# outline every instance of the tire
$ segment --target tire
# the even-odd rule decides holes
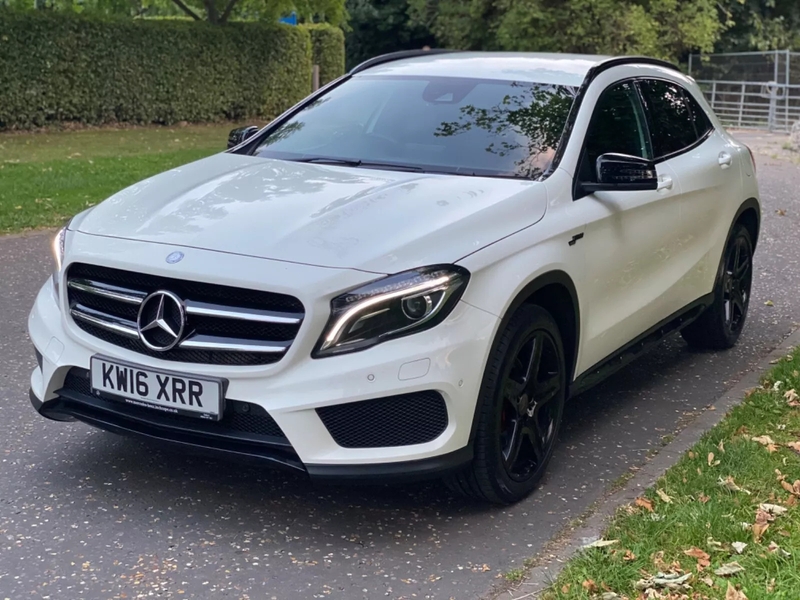
[[[514,314],[500,334],[486,367],[479,396],[473,461],[466,469],[449,477],[446,482],[452,491],[486,502],[508,504],[521,500],[533,491],[544,474],[554,448],[560,427],[566,395],[566,367],[561,336],[557,325],[550,313],[538,306],[523,305]]]
[[[682,336],[691,348],[717,350],[728,349],[735,345],[745,324],[751,293],[753,270],[752,266],[753,246],[750,234],[744,226],[736,224],[726,244],[715,286],[713,302],[697,319],[681,330]]]

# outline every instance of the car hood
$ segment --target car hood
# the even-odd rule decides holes
[[[222,153],[157,175],[123,190],[84,214],[73,227],[83,233],[159,243],[171,246],[192,247],[326,267],[358,269],[378,273],[390,273],[428,264],[453,262],[542,219],[546,208],[546,186],[535,182],[507,179],[413,173],[299,163]]]

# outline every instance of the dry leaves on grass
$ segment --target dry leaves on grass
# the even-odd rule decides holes
[[[660,499],[664,502],[668,504],[672,504],[672,498],[668,495],[662,490],[657,488],[656,492]]]
[[[774,520],[774,516],[767,512],[759,508],[757,512],[755,522],[751,528],[755,542],[759,542],[768,528],[769,528],[769,523]]]
[[[630,562],[630,561],[634,561],[636,559],[636,555],[630,550],[626,550],[623,556],[623,561]]]
[[[586,548],[602,548],[616,544],[620,540],[604,540],[600,539],[593,542],[584,546]]]
[[[798,395],[795,389],[790,389],[784,394],[784,398],[787,400],[787,404],[791,407],[800,407],[800,400]]]
[[[596,584],[591,578],[582,582],[582,587],[590,594],[598,592],[599,590]]]
[[[698,497],[698,501],[703,504],[705,504],[709,502],[710,501],[710,497],[702,493],[700,493]]]
[[[754,437],[749,438],[753,441],[765,446],[770,453],[778,452],[778,446],[776,442],[768,435],[764,435],[760,436]]]
[[[635,500],[634,504],[639,507],[644,508],[651,513],[654,512],[653,503],[652,501],[642,497],[640,497]]]
[[[667,589],[673,591],[690,591],[691,589],[687,582],[692,579],[692,573],[688,573],[681,575],[674,573],[658,573],[657,575],[638,580],[634,585],[635,590],[646,592],[650,590]]]
[[[698,572],[699,572],[710,566],[710,555],[698,548],[694,547],[684,551],[684,554],[691,557],[697,559],[697,568]]]
[[[769,552],[774,553],[778,553],[784,557],[788,557],[792,555],[788,551],[784,550],[773,540],[768,547]]]
[[[790,448],[796,452],[800,454],[800,442],[790,442],[785,445]]]
[[[742,492],[749,495],[752,493],[750,491],[743,488],[736,484],[732,476],[728,476],[725,478],[719,478],[718,483],[719,485],[724,487],[728,490],[732,492]]]
[[[714,573],[719,576],[730,576],[744,571],[745,569],[739,563],[734,561],[734,562],[727,563],[718,568],[714,570]]]
[[[742,591],[738,590],[729,582],[728,587],[726,593],[725,600],[748,600],[746,596]]]
[[[783,475],[780,471],[776,469],[775,473],[783,489],[791,494],[796,497],[800,497],[800,480],[796,480],[791,485],[786,479],[786,475]]]
[[[709,467],[718,466],[720,463],[719,459],[715,461],[715,456],[713,452],[710,452],[707,457],[707,462]]]
[[[733,548],[737,553],[738,554],[742,554],[742,553],[747,546],[749,544],[742,542],[740,542],[736,541],[738,542],[733,542],[731,545]]]

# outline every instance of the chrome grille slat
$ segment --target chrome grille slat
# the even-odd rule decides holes
[[[70,309],[70,313],[73,317],[109,331],[123,335],[130,338],[139,339],[136,323],[83,306],[78,303]]]
[[[184,303],[187,314],[260,322],[264,323],[287,324],[297,325],[301,322],[303,315],[296,313],[288,313],[245,308],[239,308],[209,303],[185,300]]]
[[[83,279],[74,279],[68,281],[68,287],[78,290],[93,294],[109,299],[136,305],[140,305],[143,301],[147,294],[136,290],[132,290],[99,282]]]
[[[254,340],[231,338],[196,334],[184,340],[178,346],[182,348],[211,350],[213,351],[234,352],[285,353],[291,342],[281,342],[265,343]]]
[[[167,277],[74,262],[68,267],[66,285],[71,316],[78,327],[96,338],[132,351],[160,359],[183,362],[242,366],[271,364],[280,360],[291,346],[305,317],[303,305],[297,298],[284,294]],[[185,337],[174,347],[162,349],[144,343],[139,334],[137,318],[146,298],[157,291],[170,292],[181,303],[185,312]]]

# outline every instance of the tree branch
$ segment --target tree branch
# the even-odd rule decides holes
[[[232,10],[239,0],[230,0],[220,18],[220,23],[226,23],[229,17]]]
[[[207,13],[209,22],[215,24],[219,24],[219,14],[215,4],[215,0],[204,0],[204,4],[206,8]]]
[[[187,14],[194,19],[198,21],[204,20],[195,12],[189,7],[181,0],[171,0]]]

